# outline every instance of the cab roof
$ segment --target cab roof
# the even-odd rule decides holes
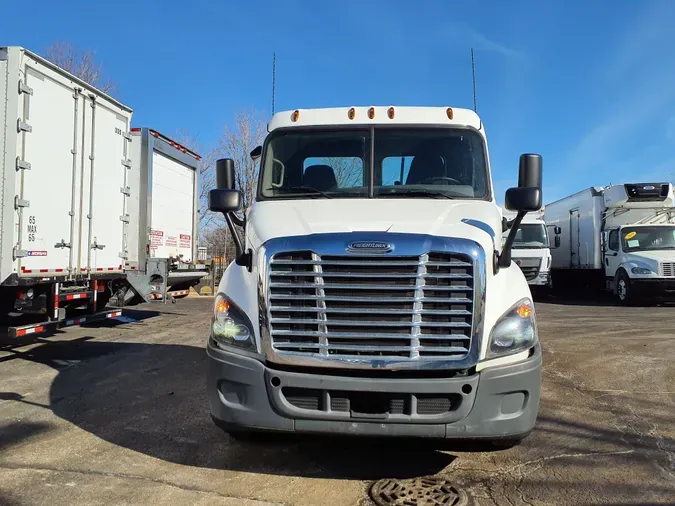
[[[473,111],[468,109],[445,107],[387,106],[360,106],[358,107],[344,107],[289,110],[275,113],[268,125],[268,133],[279,128],[318,126],[360,125],[424,125],[435,126],[450,125],[473,128],[477,130],[482,130],[482,124],[478,115]]]

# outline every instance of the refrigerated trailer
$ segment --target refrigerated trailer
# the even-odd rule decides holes
[[[675,296],[675,197],[672,184],[667,183],[614,184],[606,187],[592,187],[546,205],[544,219],[554,238],[552,250],[552,267],[553,285],[579,289],[590,284],[612,291],[622,303],[653,297]]]

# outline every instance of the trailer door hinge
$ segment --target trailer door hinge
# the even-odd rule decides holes
[[[121,187],[120,190],[121,193],[127,196],[131,196],[131,188],[127,186],[128,187]]]
[[[128,257],[128,252],[126,251],[119,253],[119,258],[126,260]]]
[[[125,223],[130,223],[130,218],[129,214],[125,214],[125,215],[120,216],[120,220]]]
[[[97,250],[101,250],[105,248],[105,245],[100,245],[98,244],[96,239],[95,238],[91,246],[91,249]]]
[[[14,247],[13,250],[13,257],[15,260],[19,258],[23,258],[27,256],[28,256],[27,251],[25,250],[18,249],[18,247]]]
[[[30,163],[20,159],[18,156],[16,159],[16,169],[17,171],[22,170],[29,170],[31,169],[31,165]]]
[[[20,118],[17,122],[17,130],[19,133],[23,131],[24,132],[31,133],[32,131],[32,126],[25,122],[23,122]]]
[[[131,167],[131,160],[129,159],[122,159],[121,161],[122,165],[128,169],[132,168]]]
[[[30,205],[30,201],[18,198],[20,197],[16,195],[14,201],[15,199],[14,205],[15,209],[23,208],[31,206]]]
[[[128,132],[123,135],[123,136],[127,141],[132,142],[132,135]]]
[[[62,238],[61,242],[54,245],[55,248],[71,248],[71,244],[70,243],[66,243]]]
[[[19,94],[24,93],[32,96],[33,94],[33,89],[22,81],[23,80],[19,80],[18,87]]]

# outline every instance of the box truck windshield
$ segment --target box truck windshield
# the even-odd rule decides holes
[[[404,128],[378,127],[367,129],[304,129],[282,130],[270,135],[264,151],[259,199],[399,197],[425,197],[434,196],[443,198],[484,199],[489,195],[486,158],[483,137],[474,130],[458,128]]]
[[[548,243],[545,226],[542,222],[541,224],[521,224],[517,232],[514,243],[514,248],[521,249],[531,249],[548,248]]]
[[[627,252],[658,250],[675,249],[675,227],[669,226],[641,226],[639,227],[624,227],[621,232],[623,250]]]

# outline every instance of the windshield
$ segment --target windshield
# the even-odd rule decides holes
[[[624,227],[621,231],[622,244],[624,252],[654,250],[675,249],[675,227],[669,226],[642,226],[640,227]]]
[[[548,244],[545,227],[543,223],[541,224],[521,224],[516,233],[516,234],[513,246],[515,248],[527,249],[536,248],[547,248]],[[508,231],[503,234],[502,244],[504,242],[509,233]]]
[[[325,130],[289,129],[272,133],[266,142],[258,192],[261,199],[356,198],[375,197],[484,199],[489,196],[486,160],[482,135],[473,130],[450,128],[406,128],[376,127],[369,129],[345,129]]]

